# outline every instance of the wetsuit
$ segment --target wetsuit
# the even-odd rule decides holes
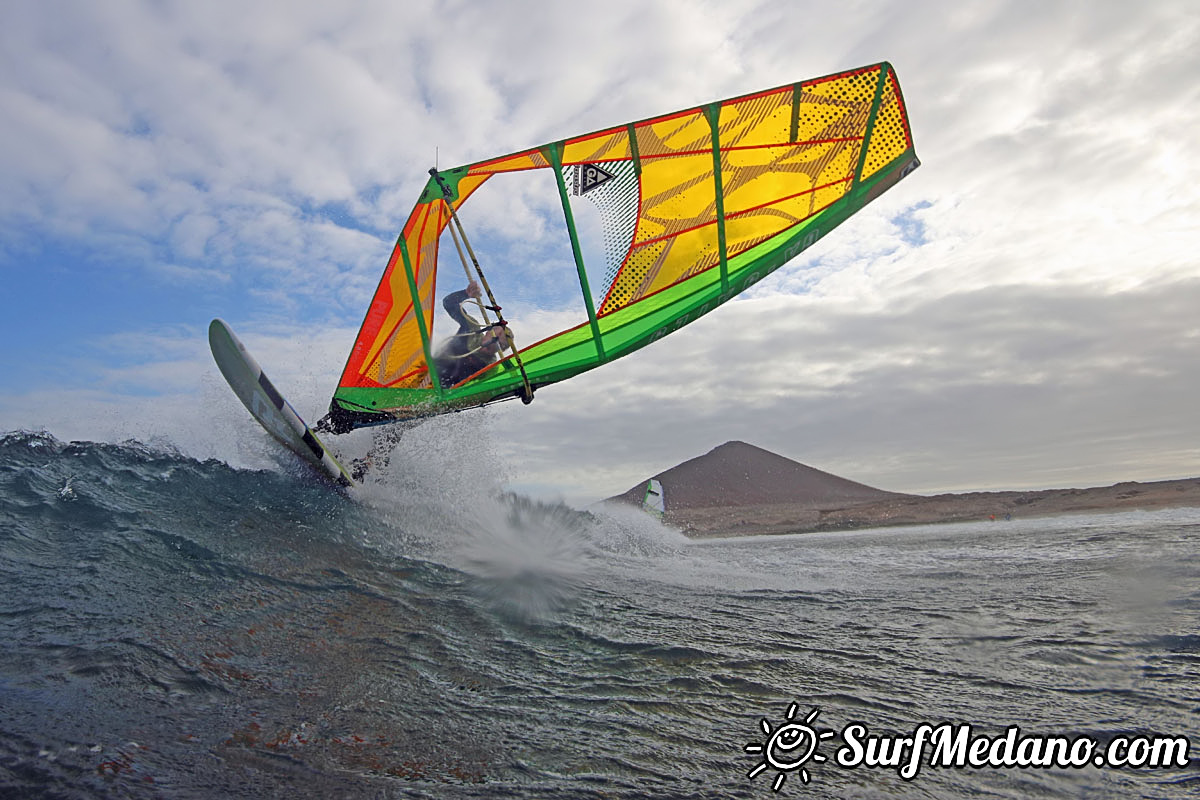
[[[470,298],[465,289],[447,295],[443,301],[443,306],[448,315],[459,325],[457,332],[440,347],[434,361],[441,385],[449,388],[492,363],[496,357],[479,350],[484,328],[464,312],[460,306]]]

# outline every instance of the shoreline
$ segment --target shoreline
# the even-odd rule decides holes
[[[663,521],[693,539],[745,536],[775,535],[916,525],[1012,519],[1114,511],[1153,510],[1176,507],[1200,507],[1200,477],[1152,482],[1122,482],[1107,487],[990,492],[953,493],[934,495],[900,495],[870,502],[845,504],[833,507],[816,503],[788,503],[683,509],[667,511]]]

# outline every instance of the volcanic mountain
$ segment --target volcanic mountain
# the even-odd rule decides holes
[[[682,463],[654,476],[662,484],[667,520],[698,534],[715,527],[730,528],[753,523],[757,527],[787,529],[819,517],[821,509],[840,508],[904,497],[900,494],[884,491],[812,468],[744,442],[731,441],[717,447],[706,454]],[[609,499],[637,505],[641,503],[648,482],[643,481],[624,493]]]

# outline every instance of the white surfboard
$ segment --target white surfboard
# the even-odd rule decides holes
[[[256,361],[226,323],[218,318],[211,322],[209,330],[210,349],[221,372],[235,393],[258,422],[277,440],[319,471],[324,476],[340,486],[356,486],[351,476],[324,446],[315,434],[277,390],[264,373]]]

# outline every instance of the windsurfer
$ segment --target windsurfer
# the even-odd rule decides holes
[[[478,283],[472,280],[466,288],[447,295],[443,301],[444,310],[459,326],[458,330],[440,347],[434,361],[440,383],[445,388],[451,387],[494,362],[511,336],[509,329],[502,322],[483,326],[463,311],[462,306],[469,301],[479,301],[481,291]]]
[[[468,302],[479,302],[481,295],[480,285],[472,279],[466,289],[448,294],[443,301],[443,308],[459,326],[455,334],[442,344],[433,360],[442,386],[448,388],[493,363],[507,342],[511,344],[511,333],[504,323],[480,324],[461,308]],[[399,442],[401,434],[413,423],[394,425],[387,431],[375,436],[370,449],[364,458],[351,461],[352,477],[362,483],[369,470],[387,466],[391,453]]]

